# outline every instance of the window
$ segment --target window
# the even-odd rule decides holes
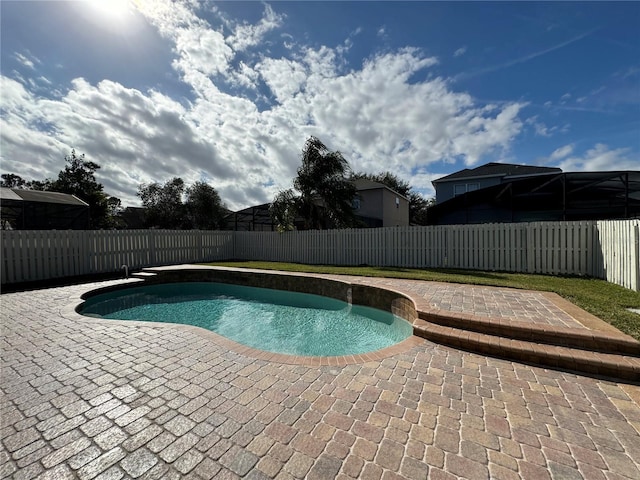
[[[474,191],[479,189],[479,183],[471,183],[467,184],[458,184],[454,185],[454,196],[456,196],[464,194],[468,192]]]
[[[454,196],[462,195],[462,194],[466,193],[466,184],[459,184],[454,186]]]
[[[352,206],[353,210],[360,210],[360,198],[357,198],[357,197],[352,200]]]

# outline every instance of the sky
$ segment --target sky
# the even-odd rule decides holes
[[[59,1],[1,1],[0,144],[0,173],[14,173],[29,181],[56,178],[72,148],[101,167],[96,176],[107,194],[121,198],[123,206],[140,206],[136,193],[141,185],[181,177],[188,185],[201,180],[215,187],[226,205],[234,210],[271,201],[278,191],[292,186],[306,139],[313,135],[345,157],[354,172],[393,172],[427,198],[434,196],[433,179],[492,161],[558,167],[565,171],[640,170],[640,2],[230,2],[150,0]]]

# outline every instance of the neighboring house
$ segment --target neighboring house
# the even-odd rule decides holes
[[[354,213],[362,225],[366,227],[409,226],[409,203],[408,199],[382,184],[363,179],[354,181],[356,187],[357,195],[353,202]],[[228,214],[225,218],[226,229],[240,231],[275,231],[276,228],[271,219],[269,211],[270,203],[254,206]]]
[[[515,165],[490,163],[472,170],[463,170],[433,182],[437,195],[437,203],[427,211],[429,225],[526,222],[539,221],[565,221],[640,218],[640,171],[570,172],[563,172],[558,168],[546,173],[538,167],[514,169]],[[469,190],[465,193],[461,193],[447,198],[455,185],[481,185],[486,182],[485,186]],[[500,173],[500,165],[504,165],[504,170]],[[473,172],[482,174],[474,177]]]
[[[0,204],[2,229],[31,230],[63,230],[68,229],[81,230],[89,228],[89,204],[73,195],[55,192],[18,189],[0,187]]]
[[[383,184],[364,179],[359,179],[354,181],[357,192],[357,196],[353,202],[354,210],[357,217],[362,222],[368,227],[409,226],[409,200],[405,197],[391,189]]]
[[[436,192],[436,205],[442,203],[455,197],[469,192],[504,183],[512,178],[521,178],[562,172],[561,168],[543,167],[511,164],[491,162],[473,169],[465,169],[433,181],[432,183]]]

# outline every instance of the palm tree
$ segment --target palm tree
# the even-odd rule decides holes
[[[280,192],[273,201],[271,208],[271,214],[279,230],[292,230],[296,216],[301,217],[304,229],[343,228],[354,226],[355,218],[352,205],[356,192],[355,186],[348,178],[351,171],[348,163],[339,151],[332,152],[317,138],[312,136],[306,141],[302,154],[302,164],[297,170],[298,175],[294,180],[293,185],[298,194],[291,189]]]

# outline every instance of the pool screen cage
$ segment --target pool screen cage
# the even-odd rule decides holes
[[[18,189],[0,188],[0,225],[1,229],[26,230],[84,230],[89,229],[89,204],[72,195],[55,192],[48,192]]]
[[[507,223],[518,222],[599,220],[640,218],[640,171],[612,171],[608,172],[571,172],[532,176],[514,177],[500,184],[462,194],[430,208],[428,212],[428,223],[432,225],[485,223]]]

